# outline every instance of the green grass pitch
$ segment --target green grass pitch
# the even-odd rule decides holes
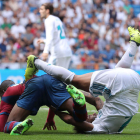
[[[62,121],[56,116],[55,115],[55,120],[57,128],[57,130],[56,131],[52,130],[42,130],[43,127],[47,117],[48,110],[46,107],[42,107],[36,116],[29,116],[30,119],[31,117],[34,121],[34,125],[30,128],[30,130],[23,135],[19,136],[11,136],[8,134],[2,133],[1,131],[0,136],[0,140],[140,140],[140,113],[139,113],[134,116],[132,120],[129,124],[124,130],[123,133],[119,134],[110,135],[106,134],[76,134],[74,130],[73,132],[73,126],[66,124]],[[88,104],[87,105],[87,109],[89,114],[92,114],[95,109],[94,107]],[[140,105],[140,96],[138,101],[139,103]],[[139,111],[140,112],[140,108]]]

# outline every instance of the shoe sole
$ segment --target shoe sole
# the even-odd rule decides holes
[[[35,67],[34,61],[36,59],[36,57],[32,55],[30,55],[27,57],[27,65],[24,76],[25,76],[25,81],[27,81],[32,78],[33,75],[35,75],[38,72],[38,69]],[[30,70],[32,70],[30,71]],[[32,72],[31,71],[32,71]],[[31,72],[31,73],[30,73]]]
[[[12,128],[16,130],[11,131],[10,135],[21,135],[28,130],[29,130],[29,129],[33,124],[33,123],[32,119],[28,119],[26,123],[27,124],[22,124],[23,122],[17,126],[14,127],[16,128]]]
[[[135,35],[138,34],[140,35],[140,32],[139,31],[135,32],[137,31],[132,28],[132,27],[128,27],[128,30],[130,35],[130,39],[131,41],[136,43],[138,47],[140,44],[140,42],[137,42],[135,39]],[[136,37],[137,39],[137,36]],[[133,37],[133,38],[132,39],[132,37]]]
[[[71,85],[67,85],[66,89],[67,89],[68,92],[71,96],[75,102],[81,106],[83,106],[85,103],[85,98],[84,94],[75,87]]]

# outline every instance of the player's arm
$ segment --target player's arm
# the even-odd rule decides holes
[[[47,127],[48,130],[52,130],[51,128],[52,126],[53,130],[56,130],[57,129],[55,123],[54,118],[55,114],[54,111],[53,111],[49,108],[48,116],[45,124],[43,128],[43,130]]]
[[[38,45],[42,44],[41,43],[45,44],[46,40],[47,39],[38,39],[37,42]]]
[[[97,110],[97,111],[101,109],[103,107],[104,103],[99,97],[94,97],[88,92],[86,92],[82,90],[82,92],[85,96],[86,102],[88,102],[90,104],[95,106]]]
[[[48,20],[50,21],[45,22],[46,31],[46,35],[47,39],[45,41],[45,47],[43,53],[41,57],[43,57],[43,60],[46,60],[48,57],[49,52],[52,45],[53,39],[54,26],[54,22],[52,20]]]
[[[63,112],[61,112],[57,111],[56,116],[57,114],[60,118],[61,119],[65,122],[65,123],[70,124],[76,127],[82,131],[90,131],[94,128],[93,124],[85,121],[81,122],[76,122],[72,116],[67,113]]]

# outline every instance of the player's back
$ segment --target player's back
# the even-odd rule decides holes
[[[52,28],[54,28],[50,31],[52,31],[52,34],[48,34],[48,37],[46,33],[46,39],[53,38],[51,49],[51,55],[53,55],[57,57],[62,57],[71,56],[72,54],[70,47],[66,38],[66,36],[64,30],[62,21],[57,17],[56,17],[52,15],[51,15],[46,19],[45,20],[45,28],[47,33],[47,29],[51,27],[49,25],[51,24],[52,26],[53,24]],[[51,36],[53,37],[50,37]]]
[[[4,112],[10,113],[11,110],[22,93],[23,93],[25,86],[24,84],[20,84],[18,85],[14,85],[10,87],[8,87],[6,91],[3,95],[1,100],[0,109],[1,113]]]

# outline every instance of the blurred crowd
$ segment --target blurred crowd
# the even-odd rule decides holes
[[[140,8],[140,0],[4,0],[0,1],[0,69],[8,68],[13,69],[21,68],[25,68],[26,57],[31,54],[38,56],[43,52],[44,44],[38,45],[36,41],[40,38],[45,39],[45,31],[44,24],[43,20],[39,17],[39,7],[44,3],[53,3],[54,7],[54,15],[58,16],[64,22],[64,27],[68,42],[71,47],[73,54],[70,68],[83,69],[96,69],[94,70],[109,68],[114,68],[116,64],[120,59],[128,47],[129,45],[129,33],[127,29],[128,26],[132,26],[135,28],[140,30],[140,16],[139,12]],[[132,66],[133,70],[140,70],[140,55],[139,50],[136,56]]]

